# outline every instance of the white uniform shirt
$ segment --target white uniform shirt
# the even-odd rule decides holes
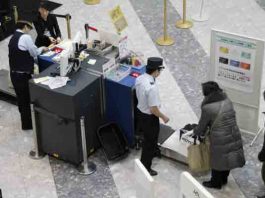
[[[41,53],[43,49],[43,47],[37,48],[37,47],[34,43],[30,35],[28,34],[23,34],[19,39],[18,44],[18,48],[23,51],[29,51],[30,54],[35,60],[40,53],[41,55]],[[24,32],[22,31],[18,29],[19,30],[15,30],[22,33]]]
[[[146,73],[137,78],[136,81],[135,87],[136,89],[136,94],[138,101],[138,103],[137,108],[143,113],[147,114],[151,114],[150,108],[154,106],[160,107],[160,100],[158,88],[155,82],[155,78],[150,75]]]

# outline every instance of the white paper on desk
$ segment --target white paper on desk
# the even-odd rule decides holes
[[[41,84],[49,86],[50,89],[54,89],[65,86],[67,82],[69,79],[69,77],[65,77],[58,76],[54,77],[49,77],[49,80],[48,80],[41,82]]]
[[[47,87],[50,83],[50,81],[52,77],[50,77],[50,79],[46,81],[41,82],[40,84],[47,85]]]
[[[46,77],[42,77],[33,79],[34,83],[38,84],[36,83],[42,83],[49,80],[51,78],[48,76],[44,76]]]
[[[54,89],[65,86],[67,82],[69,79],[69,77],[65,77],[57,76],[55,77],[48,81],[50,81],[50,82],[48,86],[51,88],[49,89]]]
[[[87,63],[91,65],[94,65],[96,63],[96,59],[89,59],[89,61]]]

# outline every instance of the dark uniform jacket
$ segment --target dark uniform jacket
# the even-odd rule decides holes
[[[31,56],[29,52],[30,51],[24,51],[19,49],[18,46],[19,41],[20,37],[25,33],[23,33],[16,31],[15,32],[13,36],[10,40],[8,47],[9,47],[9,59],[10,71],[13,72],[11,71],[17,72],[15,71],[22,72],[23,72],[31,74],[33,73],[34,64],[34,60]]]
[[[244,166],[245,160],[242,142],[241,135],[238,127],[236,121],[236,116],[233,107],[232,103],[229,98],[227,98],[226,94],[221,91],[217,91],[219,92],[214,92],[209,95],[205,97],[201,107],[202,111],[200,120],[198,126],[195,128],[194,133],[201,136],[205,135],[207,129],[211,129],[209,134],[210,138],[210,149],[211,167],[212,169],[221,171],[234,169],[235,168]],[[220,109],[222,104],[223,101],[223,105],[219,115],[216,121],[215,120]]]
[[[50,36],[56,39],[57,37],[61,37],[61,34],[57,20],[55,15],[51,14],[49,14],[47,18],[47,21],[45,21],[39,16],[37,21],[34,22],[34,26],[35,26],[37,32],[37,36],[36,41],[35,43],[37,47],[44,46],[48,46],[51,44],[49,38],[45,35],[44,34],[46,28],[50,33],[52,35]]]

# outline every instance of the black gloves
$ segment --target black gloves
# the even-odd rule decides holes
[[[188,124],[186,125],[185,125],[183,129],[189,131],[193,130],[197,125],[198,124]]]

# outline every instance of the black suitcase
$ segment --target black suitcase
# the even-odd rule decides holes
[[[105,154],[108,160],[110,160],[119,159],[125,157],[127,153],[128,155],[129,149],[128,144],[124,135],[119,127],[116,123],[108,123],[104,125],[103,125],[98,128],[97,134],[100,142],[103,148]]]

